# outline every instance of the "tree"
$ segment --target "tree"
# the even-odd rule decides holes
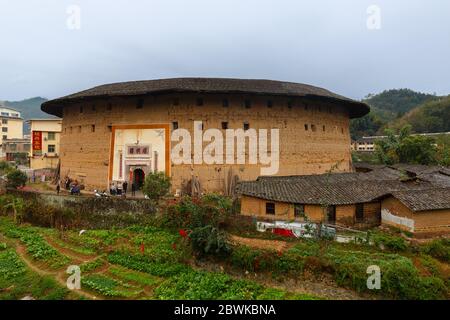
[[[411,126],[406,124],[400,131],[398,135],[391,129],[387,129],[386,132],[387,137],[376,142],[377,147],[376,150],[376,154],[380,162],[389,165],[397,163],[403,163],[429,165],[437,163],[437,147],[433,138],[422,136],[411,136]]]
[[[25,207],[25,203],[23,199],[21,198],[13,198],[9,203],[5,205],[5,208],[11,208],[13,209],[14,217],[14,221],[16,224],[20,221],[21,223],[23,214]]]
[[[7,187],[13,188],[17,188],[25,185],[28,179],[26,174],[21,171],[17,169],[12,169],[7,175]]]
[[[166,176],[164,172],[159,172],[155,173],[151,173],[146,176],[145,181],[143,187],[143,193],[150,199],[156,202],[160,200],[164,196],[168,195],[171,187],[171,183],[170,178]]]

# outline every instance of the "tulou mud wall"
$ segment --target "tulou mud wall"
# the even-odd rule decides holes
[[[23,198],[25,205],[23,217],[24,221],[37,225],[47,227],[59,227],[81,229],[87,229],[91,228],[102,229],[108,229],[112,227],[124,227],[136,224],[144,224],[152,219],[155,215],[156,211],[155,207],[150,201],[143,199],[135,199],[131,200],[108,198],[102,198],[78,196],[59,196],[51,194],[45,194],[27,191],[13,190],[9,190],[6,195]]]
[[[279,175],[321,174],[334,167],[337,172],[351,171],[351,161],[349,123],[349,115],[345,107],[335,103],[299,98],[239,95],[209,94],[179,94],[143,97],[143,105],[137,108],[138,97],[110,98],[90,99],[82,102],[64,106],[61,140],[61,176],[67,175],[84,183],[87,189],[107,189],[110,162],[111,128],[116,125],[133,125],[166,124],[172,129],[175,121],[179,128],[187,129],[194,138],[194,121],[202,121],[204,130],[215,128],[224,132],[223,122],[230,129],[242,129],[244,123],[248,123],[249,127],[255,129],[279,129],[280,154]],[[248,145],[247,143],[246,164],[221,164],[171,165],[170,170],[174,190],[179,189],[194,176],[198,176],[204,192],[222,192],[230,169],[242,180],[255,180],[260,174],[260,169],[265,165],[255,164],[248,164]],[[251,105],[247,108],[244,101],[251,101]],[[202,98],[202,105],[198,105],[198,98]],[[227,107],[223,106],[223,100],[227,100]],[[209,143],[204,142],[204,147]]]

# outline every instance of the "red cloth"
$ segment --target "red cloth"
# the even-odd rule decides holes
[[[292,231],[292,230],[283,229],[279,228],[274,228],[273,231],[273,233],[279,235],[287,237],[295,237],[295,236]]]

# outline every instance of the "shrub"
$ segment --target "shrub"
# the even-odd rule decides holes
[[[407,241],[401,237],[384,234],[380,233],[376,233],[372,235],[372,240],[374,241],[375,245],[379,246],[382,245],[389,250],[395,252],[401,252],[405,251],[408,247]]]
[[[7,175],[7,187],[13,188],[15,189],[19,187],[25,186],[26,183],[28,179],[26,174],[19,170],[15,169],[10,171]]]
[[[171,183],[170,178],[166,176],[164,172],[159,172],[155,173],[151,173],[146,176],[145,181],[143,187],[143,193],[151,200],[156,202],[160,200],[164,196],[168,195],[171,187]]]
[[[427,254],[428,254],[435,258],[448,263],[450,262],[450,239],[437,239],[427,244],[423,247],[423,251]]]

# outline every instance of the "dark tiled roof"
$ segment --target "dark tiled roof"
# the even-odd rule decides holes
[[[126,82],[103,85],[56,99],[48,101],[42,104],[41,109],[50,114],[61,117],[62,116],[61,105],[65,103],[91,98],[98,98],[116,96],[127,96],[170,93],[175,92],[216,93],[237,93],[271,95],[275,95],[324,99],[337,102],[346,106],[349,111],[350,117],[360,117],[368,113],[370,109],[366,104],[352,100],[329,91],[325,89],[305,84],[267,80],[216,78],[173,78],[171,79],[165,79],[141,81]]]
[[[418,211],[435,210],[450,209],[450,188],[432,188],[434,189],[420,190],[412,190],[393,192],[392,195],[399,200],[406,206],[413,211],[417,212]]]
[[[404,172],[388,167],[384,167],[365,173],[360,172],[352,173],[341,173],[303,176],[268,177],[260,177],[255,181],[239,183],[236,190],[238,194],[255,197],[267,200],[293,203],[331,205],[342,205],[369,202],[395,192],[405,192],[419,190],[427,190],[448,185],[450,188],[450,176],[434,173],[432,180],[428,175],[421,178],[405,176]],[[423,201],[428,194],[422,196],[417,191],[416,196]]]

